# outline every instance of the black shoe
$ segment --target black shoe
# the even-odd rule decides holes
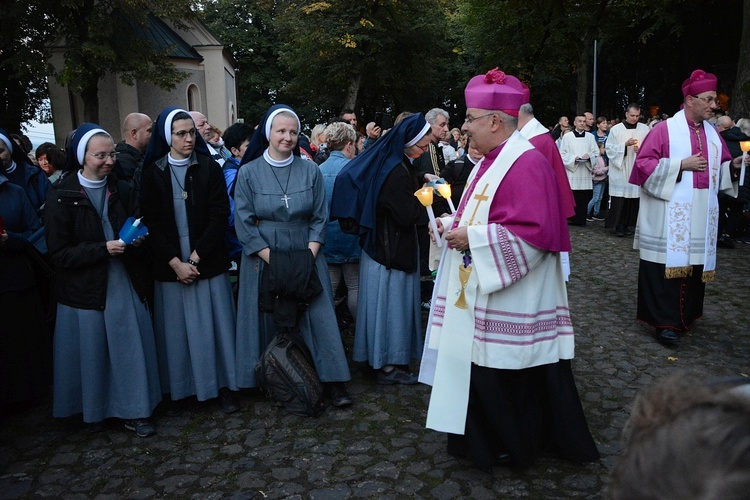
[[[589,215],[586,217],[586,221],[589,222],[594,222],[595,220],[594,216]]]
[[[236,412],[240,409],[238,404],[233,396],[230,390],[226,388],[219,389],[219,397],[221,409],[224,413],[229,414]]]
[[[352,405],[353,402],[345,387],[344,383],[337,382],[339,383],[330,383],[330,393],[332,401],[333,406],[338,407],[343,407]]]
[[[732,238],[725,234],[721,236],[718,240],[717,245],[718,248],[724,248],[731,249],[735,248],[735,244]]]
[[[125,428],[135,432],[137,436],[142,437],[147,437],[152,436],[156,434],[156,430],[154,425],[147,419],[135,419],[125,420],[124,423]]]
[[[603,217],[597,214],[592,217],[594,221],[604,221],[605,219],[605,217]]]
[[[616,236],[620,237],[624,237],[626,234],[624,225],[617,225],[615,231]]]
[[[679,333],[673,330],[667,329],[656,329],[656,336],[658,341],[663,345],[671,347],[676,347],[680,342],[680,337]]]
[[[624,232],[625,235],[628,236],[635,234],[633,229],[629,227],[625,227]]]

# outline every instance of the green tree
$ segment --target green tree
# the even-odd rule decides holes
[[[212,31],[232,53],[239,67],[237,74],[239,109],[239,117],[243,118],[249,123],[258,123],[267,109],[280,100],[279,91],[290,77],[284,66],[279,63],[280,43],[274,19],[280,9],[274,0],[207,0],[200,6],[200,15]]]
[[[167,0],[150,1],[144,0],[40,0],[45,5],[64,48],[64,67],[55,76],[60,82],[82,97],[84,120],[97,122],[99,117],[98,86],[102,76],[117,72],[124,83],[131,84],[137,79],[151,82],[163,88],[171,89],[184,77],[183,73],[176,69],[167,58],[171,47],[163,48],[144,41],[144,33],[148,28],[148,16],[153,15],[171,20],[182,27],[184,22],[194,18],[193,1]]]
[[[278,21],[278,32],[284,34],[280,59],[292,76],[280,92],[296,102],[301,115],[318,122],[338,114],[343,107],[363,111],[366,121],[373,110],[384,110],[395,114],[403,110],[423,111],[432,107],[446,105],[446,96],[455,81],[453,45],[448,40],[449,26],[445,1],[412,0],[335,0],[321,1],[303,0],[299,2],[288,2]]]
[[[51,35],[51,26],[45,16],[44,9],[36,3],[16,2],[3,2],[3,16],[6,20],[0,33],[0,127],[11,133],[20,132],[22,123],[36,117],[47,96],[46,85],[47,66],[44,55],[45,45]]]

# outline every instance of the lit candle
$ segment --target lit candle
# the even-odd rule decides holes
[[[433,187],[425,186],[414,193],[414,194],[422,205],[426,207],[431,226],[437,247],[441,247],[442,243],[440,235],[438,231],[434,213],[432,208],[433,198]]]
[[[741,187],[744,183],[746,166],[746,161],[748,153],[750,150],[750,141],[741,141],[740,144],[741,150],[743,151],[741,167],[739,184]]]
[[[437,190],[440,195],[447,200],[450,209],[450,213],[453,214],[455,213],[455,208],[451,198],[451,188],[450,184],[446,183],[442,183],[437,185]]]

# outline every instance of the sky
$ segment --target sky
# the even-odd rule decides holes
[[[32,142],[34,149],[44,142],[50,142],[55,143],[54,129],[53,124],[42,124],[36,121],[30,121],[24,124],[27,128],[25,133]]]

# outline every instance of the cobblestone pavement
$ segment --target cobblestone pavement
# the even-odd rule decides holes
[[[573,365],[585,412],[603,458],[599,462],[581,466],[550,458],[539,459],[533,468],[519,470],[496,466],[490,474],[472,468],[468,462],[446,455],[444,435],[424,428],[429,389],[424,386],[377,386],[373,374],[360,365],[353,365],[353,381],[349,387],[356,404],[346,409],[330,409],[318,419],[292,416],[273,406],[257,392],[240,392],[241,412],[226,417],[215,402],[194,403],[180,417],[168,417],[160,407],[155,414],[158,436],[143,439],[124,429],[120,421],[107,422],[104,429],[93,433],[76,419],[53,420],[50,402],[4,419],[0,431],[0,497],[113,498],[378,498],[605,498],[608,475],[620,449],[619,436],[637,390],[672,372],[686,370],[715,375],[750,374],[750,335],[747,329],[750,246],[719,250],[717,282],[708,285],[703,319],[676,350],[663,347],[653,340],[650,329],[635,320],[638,253],[631,249],[632,238],[616,238],[598,222],[585,228],[571,227],[573,247],[569,296],[577,338],[577,356]]]

